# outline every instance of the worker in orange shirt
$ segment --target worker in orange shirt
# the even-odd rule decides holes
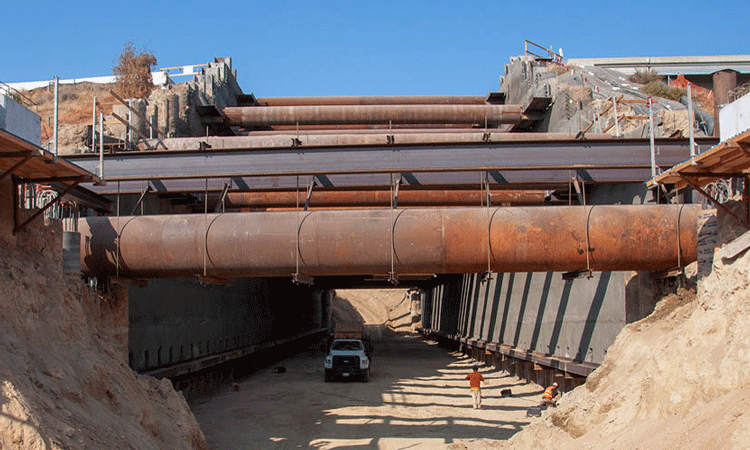
[[[550,406],[557,406],[556,402],[558,383],[554,382],[552,385],[547,387],[542,395],[542,404]]]
[[[484,382],[485,384],[489,384],[482,375],[482,374],[478,372],[478,367],[474,366],[472,372],[465,377],[470,383],[470,387],[473,400],[473,409],[481,409],[481,383]]]

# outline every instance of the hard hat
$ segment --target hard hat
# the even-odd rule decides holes
[[[553,386],[558,386],[558,384],[559,383],[555,382],[554,381]]]

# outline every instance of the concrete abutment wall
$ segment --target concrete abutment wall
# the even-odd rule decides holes
[[[304,333],[320,329],[326,326],[327,293],[301,285],[294,285],[289,278],[243,278],[231,280],[231,286],[203,284],[194,279],[151,279],[146,287],[131,286],[129,290],[130,308],[129,363],[134,370],[147,372],[255,346],[270,345]]]

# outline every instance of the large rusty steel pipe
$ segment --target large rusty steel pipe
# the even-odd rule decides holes
[[[523,117],[521,105],[323,105],[319,106],[273,106],[227,107],[222,111],[232,125],[264,127],[278,125],[335,125],[358,124],[421,124],[450,123],[492,125],[519,123]]]
[[[696,226],[700,205],[588,206],[379,210],[348,210],[115,217],[86,217],[79,220],[82,243],[82,271],[91,276],[119,275],[146,278],[188,276],[203,274],[230,277],[288,276],[296,272],[311,276],[388,274],[392,265],[397,273],[417,274],[478,273],[486,271],[489,251],[492,272],[571,271],[585,269],[606,271],[621,270],[659,270],[687,264],[696,259]]]
[[[486,98],[482,96],[330,96],[326,97],[273,97],[257,98],[258,105],[269,106],[306,106],[329,105],[409,105],[419,104],[423,105],[434,104],[473,104],[482,105],[486,103]]]
[[[419,190],[401,189],[397,199],[399,207],[428,206],[481,206],[486,200],[487,193],[481,190]],[[309,203],[309,207],[381,207],[390,206],[393,193],[389,190],[349,190],[345,191],[313,190]],[[305,191],[253,191],[251,192],[231,192],[226,195],[227,206],[232,207],[257,208],[275,208],[279,207],[294,208],[299,205],[304,205],[307,200]],[[495,205],[507,204],[520,205],[539,205],[545,202],[546,192],[542,190],[513,191],[509,190],[491,190],[491,202]]]

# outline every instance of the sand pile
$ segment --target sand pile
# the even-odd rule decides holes
[[[123,339],[123,327],[127,328],[127,305],[124,297],[102,296],[84,286],[79,277],[61,275],[61,231],[58,223],[56,227],[32,227],[18,236],[18,245],[0,239],[0,298],[0,422],[0,449],[207,449],[205,439],[182,395],[174,391],[169,381],[136,375],[127,365],[127,339]]]
[[[539,449],[544,448],[567,449],[743,449],[750,448],[750,374],[747,369],[750,365],[750,254],[743,254],[733,261],[715,261],[712,273],[699,284],[697,296],[685,290],[662,300],[652,315],[625,328],[611,347],[602,366],[590,376],[586,384],[563,396],[560,407],[549,411],[511,439],[503,448]]]

